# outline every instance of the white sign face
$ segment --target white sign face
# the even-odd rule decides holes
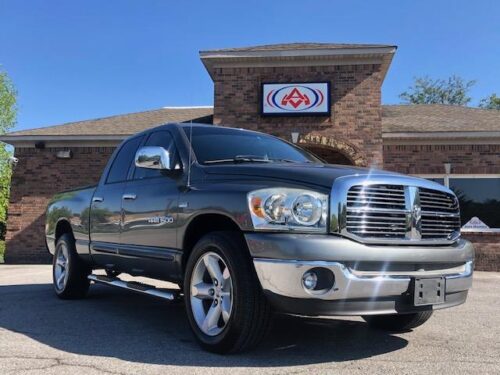
[[[284,84],[264,83],[262,87],[262,115],[279,115],[283,116],[298,115],[330,115],[330,86],[328,82],[322,83],[286,83]]]
[[[467,223],[462,226],[463,229],[489,229],[489,226],[487,225],[483,222],[477,217],[472,217]]]

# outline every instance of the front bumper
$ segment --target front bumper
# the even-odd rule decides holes
[[[253,234],[247,234],[247,240],[261,286],[271,302],[279,311],[315,316],[320,315],[360,315],[406,313],[432,309],[440,309],[455,306],[465,302],[468,290],[472,285],[474,251],[470,242],[462,240],[452,246],[380,246],[366,245],[334,236],[283,234]],[[445,277],[445,293],[444,302],[437,304],[421,306],[415,306],[413,302],[412,287],[414,278],[430,278]],[[327,269],[333,273],[335,280],[333,287],[318,294],[305,289],[302,282],[303,274],[314,268]],[[372,265],[369,271],[360,269],[356,265],[364,263]],[[274,257],[258,257],[263,254]],[[411,271],[409,265],[416,267]]]

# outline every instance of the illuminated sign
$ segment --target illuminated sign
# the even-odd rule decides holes
[[[262,115],[277,115],[281,116],[300,115],[306,116],[315,115],[329,116],[330,112],[330,87],[329,82],[323,82],[321,83],[264,83],[262,86]]]

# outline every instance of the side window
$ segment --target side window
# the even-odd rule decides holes
[[[127,180],[127,175],[130,167],[134,159],[137,150],[143,138],[144,137],[136,137],[124,143],[115,158],[108,174],[107,178],[106,183],[111,183],[123,181]]]
[[[175,146],[172,135],[167,131],[158,131],[151,134],[144,145],[145,146],[160,146],[169,152],[172,158],[174,158],[174,163],[177,164],[179,159],[176,151]],[[160,170],[141,168],[135,168],[133,179],[140,179],[163,176]]]

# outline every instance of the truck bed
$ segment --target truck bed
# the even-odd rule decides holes
[[[59,220],[66,220],[70,223],[76,242],[78,252],[89,253],[89,224],[91,201],[97,185],[95,185],[66,191],[56,194],[52,199],[48,206],[46,214],[47,237],[47,247],[50,253],[54,255],[55,247],[55,240],[56,236],[55,229]]]

